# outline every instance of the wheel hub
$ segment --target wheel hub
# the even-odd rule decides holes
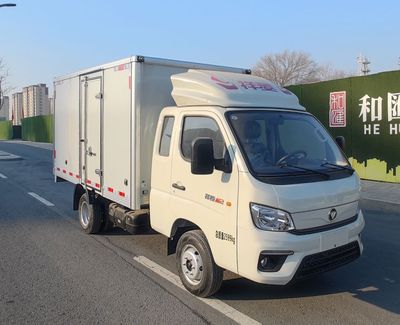
[[[88,226],[89,222],[89,208],[87,202],[83,202],[81,206],[80,212],[80,216],[81,222],[84,228],[86,228]]]
[[[201,281],[203,274],[203,262],[199,252],[194,246],[190,245],[186,245],[183,250],[183,253],[181,258],[182,270],[185,277],[191,284],[197,284]]]

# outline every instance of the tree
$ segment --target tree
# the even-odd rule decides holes
[[[352,74],[339,69],[334,68],[329,64],[325,64],[327,65],[321,65],[320,68],[319,77],[320,81],[324,81],[329,80],[344,78],[352,76]]]
[[[8,72],[2,59],[0,57],[0,111],[3,107],[4,103],[4,96],[11,90],[9,89],[11,88],[7,87],[6,80],[8,76]]]
[[[272,81],[282,86],[304,83],[308,83],[345,77],[348,75],[343,71],[332,68],[330,65],[320,65],[313,60],[310,54],[304,52],[290,51],[286,50],[280,53],[269,54],[262,57],[257,63],[253,69],[254,74]]]

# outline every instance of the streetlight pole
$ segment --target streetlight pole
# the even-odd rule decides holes
[[[2,109],[4,102],[4,93],[2,89],[2,84],[3,78],[4,77],[0,76],[0,110]],[[0,8],[3,7],[14,7],[17,5],[14,3],[3,3],[5,4],[0,4]]]
[[[17,5],[14,3],[7,3],[3,4],[0,4],[0,7],[14,7]]]

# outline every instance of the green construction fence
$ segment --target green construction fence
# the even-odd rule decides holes
[[[301,104],[321,121],[333,136],[343,135],[346,139],[346,153],[352,165],[361,177],[365,179],[400,183],[400,71],[393,71],[364,76],[347,78],[323,82],[286,87],[297,95]],[[340,96],[344,99],[341,103]]]
[[[47,115],[43,116],[39,116],[26,118],[22,119],[21,123],[22,127],[22,140],[32,141],[37,142],[42,142],[53,143],[53,115]]]
[[[12,121],[0,121],[0,140],[9,140],[13,138],[13,130]]]

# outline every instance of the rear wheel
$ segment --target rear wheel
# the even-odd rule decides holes
[[[101,225],[102,221],[101,210],[97,204],[93,205],[89,203],[89,199],[87,193],[84,193],[81,197],[79,201],[78,211],[79,215],[79,221],[82,228],[86,233],[90,234],[94,234],[99,232]]]
[[[182,235],[177,244],[176,261],[179,275],[183,284],[188,291],[195,295],[202,297],[206,297],[211,295],[218,291],[222,283],[223,277],[223,269],[216,265],[212,256],[210,248],[203,232],[199,230],[194,230],[186,232]]]

